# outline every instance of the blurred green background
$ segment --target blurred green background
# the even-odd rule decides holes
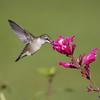
[[[7,100],[47,100],[41,93],[42,91],[46,91],[47,89],[47,80],[45,77],[38,73],[37,69],[41,68],[42,67],[50,67],[54,66],[57,70],[57,74],[53,82],[53,90],[55,91],[52,97],[52,100],[99,100],[98,96],[100,95],[99,93],[88,93],[86,92],[86,88],[89,82],[81,78],[81,76],[79,72],[74,70],[66,70],[62,69],[58,66],[58,62],[60,61],[67,60],[67,58],[58,53],[54,51],[53,50],[50,45],[46,45],[42,47],[40,51],[38,53],[31,57],[27,57],[23,59],[16,63],[14,61],[24,46],[18,39],[15,34],[11,29],[9,25],[7,19],[11,19],[15,21],[20,25],[29,31],[33,34],[38,36],[38,35],[42,34],[47,33],[54,39],[58,38],[59,35],[65,35],[63,36],[71,35],[76,32],[76,40],[77,48],[75,53],[77,56],[81,53],[86,53],[86,54],[91,51],[94,47],[100,48],[100,0],[0,0],[0,83],[5,83],[7,84],[9,89],[8,90],[4,92],[7,98]],[[100,69],[100,50],[99,48],[98,58],[96,62],[91,65],[92,75],[94,81],[97,86],[100,86],[100,75],[99,77]],[[64,91],[66,89],[69,91]]]

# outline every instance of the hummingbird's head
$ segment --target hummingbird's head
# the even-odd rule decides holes
[[[40,36],[40,37],[44,42],[45,43],[51,43],[51,40],[49,35],[45,34],[43,35]]]

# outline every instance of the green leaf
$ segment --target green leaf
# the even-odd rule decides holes
[[[48,68],[39,68],[38,71],[39,73],[45,76],[50,76],[55,74],[56,72],[56,68],[55,67],[52,67]]]

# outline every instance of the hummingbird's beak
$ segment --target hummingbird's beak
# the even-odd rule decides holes
[[[50,44],[53,44],[54,41],[53,40],[49,40]]]
[[[49,39],[49,43],[51,43],[53,41]]]
[[[50,39],[48,39],[48,43],[50,43],[51,45],[52,40]]]

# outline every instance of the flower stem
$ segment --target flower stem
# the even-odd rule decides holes
[[[48,80],[48,96],[51,96],[52,94],[52,77],[49,77]]]
[[[50,100],[50,98],[52,95],[52,86],[53,78],[54,77],[50,76],[48,78],[48,83],[47,96],[47,100]]]
[[[78,59],[76,58],[72,55],[73,56],[70,56],[72,62],[78,70],[80,67]]]

